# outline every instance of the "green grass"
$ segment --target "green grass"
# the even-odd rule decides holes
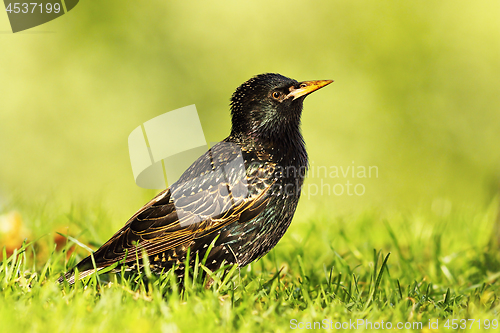
[[[55,282],[61,273],[85,255],[85,250],[75,252],[67,259],[65,252],[42,250],[55,248],[49,230],[58,225],[82,226],[82,217],[89,216],[87,230],[76,238],[100,238],[97,226],[103,217],[97,210],[73,210],[63,213],[42,211],[20,212],[26,216],[31,227],[40,229],[38,241],[27,244],[10,256],[4,256],[0,266],[0,321],[3,332],[92,332],[96,331],[133,332],[159,331],[166,332],[263,332],[288,332],[294,324],[321,322],[325,320],[342,323],[364,320],[376,325],[390,322],[394,327],[399,322],[422,322],[423,330],[427,331],[428,322],[439,320],[439,331],[452,331],[452,324],[467,319],[467,332],[483,329],[488,319],[492,330],[491,321],[499,318],[500,304],[499,300],[500,256],[494,236],[497,206],[493,204],[488,208],[474,211],[463,209],[441,216],[433,213],[417,212],[383,217],[376,212],[369,211],[355,216],[327,216],[295,221],[283,239],[274,250],[259,261],[239,270],[235,266],[209,274],[215,282],[206,288],[207,274],[201,265],[195,270],[193,279],[184,281],[185,289],[179,289],[171,273],[157,277],[146,270],[138,275],[106,275],[88,278],[74,286],[60,286]],[[444,326],[448,320],[450,330]]]

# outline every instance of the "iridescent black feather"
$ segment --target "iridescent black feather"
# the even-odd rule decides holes
[[[103,269],[121,260],[130,269],[141,269],[137,265],[136,253],[142,256],[143,250],[147,253],[152,270],[156,272],[166,271],[175,265],[179,268],[178,275],[182,276],[188,248],[191,254],[190,266],[194,264],[195,255],[202,259],[212,242],[216,239],[205,265],[212,270],[218,269],[222,263],[244,266],[269,252],[282,237],[290,224],[298,202],[307,167],[307,155],[300,129],[300,120],[304,96],[332,81],[310,81],[301,83],[278,74],[260,74],[239,86],[231,98],[232,131],[229,137],[215,145],[188,168],[177,182],[157,196],[132,216],[124,226],[93,254],[97,270]],[[87,257],[78,264],[79,279],[95,272],[91,257]],[[70,284],[75,282],[74,269],[59,278],[60,283],[66,278]],[[302,87],[319,82],[328,82],[304,92]]]

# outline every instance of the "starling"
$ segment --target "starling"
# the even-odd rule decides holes
[[[176,266],[176,275],[182,278],[187,255],[189,250],[189,265],[194,267],[196,254],[200,260],[206,257],[205,266],[211,270],[216,270],[223,264],[237,264],[240,268],[268,253],[282,237],[290,224],[298,203],[308,163],[308,158],[300,128],[300,121],[304,98],[310,93],[333,82],[329,80],[299,82],[279,74],[268,73],[255,76],[237,88],[231,99],[232,131],[226,139],[216,144],[190,166],[175,183],[155,197],[132,216],[125,225],[94,253],[76,265],[80,279],[120,261],[128,270],[140,270],[143,263],[142,254],[147,254],[152,271],[160,273]],[[59,278],[59,282],[66,280],[71,284],[75,282],[74,269]]]

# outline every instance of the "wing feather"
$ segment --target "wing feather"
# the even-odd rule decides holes
[[[242,153],[236,144],[226,144],[220,146],[216,145],[192,165],[177,182],[157,196],[133,215],[124,226],[93,254],[98,267],[105,267],[125,258],[126,252],[145,251],[151,256],[180,247],[188,247],[195,240],[216,232],[233,223],[247,223],[260,214],[265,208],[270,199],[270,189],[274,182],[269,178],[261,175],[272,173],[273,165],[261,164],[259,172],[253,171],[247,174]],[[135,255],[125,259],[125,263],[136,261]]]

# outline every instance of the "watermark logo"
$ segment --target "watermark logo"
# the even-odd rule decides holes
[[[50,21],[59,17],[65,14],[74,8],[79,2],[79,0],[33,0],[29,1],[9,0],[4,0],[4,2],[13,33],[32,28]]]
[[[379,179],[379,168],[375,165],[359,165],[352,161],[352,165],[336,165],[326,166],[316,165],[312,160],[308,173],[308,177],[310,181],[307,185],[302,188],[303,195],[310,199],[315,196],[363,196],[366,192],[365,181],[369,179]]]
[[[135,182],[139,187],[151,189],[164,189],[171,185],[172,199],[184,202],[185,198],[195,195],[202,198],[203,202],[216,200],[215,196],[240,200],[247,196],[248,187],[259,186],[251,182],[264,182],[273,183],[270,194],[276,196],[297,196],[301,192],[308,200],[315,196],[350,196],[359,197],[366,193],[365,179],[379,179],[379,168],[374,165],[358,165],[353,160],[351,165],[342,165],[320,166],[311,161],[308,172],[305,166],[299,167],[277,165],[271,170],[264,171],[262,161],[254,160],[245,167],[245,160],[240,147],[234,143],[222,142],[213,144],[211,150],[207,151],[208,147],[195,105],[190,105],[166,113],[149,120],[132,131],[128,138],[130,158]],[[214,207],[226,207],[229,202],[225,199],[217,203],[213,202]],[[248,185],[245,179],[255,172],[259,173],[258,177],[252,177]],[[304,186],[303,181],[307,171],[309,182]],[[212,214],[218,215],[224,212],[217,208]],[[186,176],[178,181],[187,169]],[[236,187],[238,193],[232,193]],[[215,192],[215,187],[221,187]]]
[[[129,152],[134,178],[137,185],[143,188],[152,189],[165,189],[169,183],[173,184],[192,163],[207,150],[207,145],[199,117],[195,105],[191,105],[165,113],[147,121],[132,131],[128,138]]]
[[[183,227],[204,221],[211,217],[221,216],[231,208],[241,203],[248,195],[245,164],[241,148],[234,143],[224,142],[216,143],[207,153],[207,145],[195,105],[190,105],[158,116],[146,122],[132,131],[128,138],[130,158],[135,181],[138,186],[151,189],[165,189],[170,182],[170,194],[175,206],[180,225]],[[186,169],[186,176],[181,178]]]

